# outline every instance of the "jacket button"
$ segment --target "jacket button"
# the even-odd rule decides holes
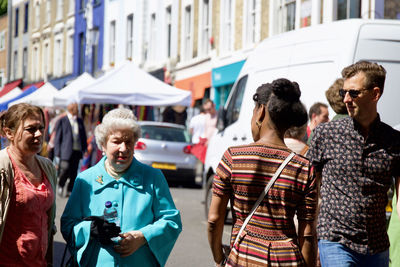
[[[118,189],[119,188],[119,184],[117,183],[115,183],[114,186],[115,189]]]

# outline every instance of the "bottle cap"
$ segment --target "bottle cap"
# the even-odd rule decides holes
[[[112,207],[112,202],[110,201],[106,201],[105,203],[105,207],[108,208]]]

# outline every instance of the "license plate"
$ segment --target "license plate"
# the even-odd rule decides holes
[[[161,169],[172,170],[176,170],[177,168],[175,164],[163,163],[158,163],[154,162],[152,165],[153,168]]]

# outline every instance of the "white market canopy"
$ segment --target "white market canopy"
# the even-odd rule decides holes
[[[33,105],[47,107],[52,107],[53,105],[53,100],[54,96],[58,91],[50,82],[46,82],[45,84],[32,93],[9,103],[8,106],[9,107],[16,104],[21,103],[27,103]]]
[[[54,106],[62,107],[66,107],[68,103],[73,102],[78,102],[78,93],[82,88],[86,87],[94,82],[95,80],[91,75],[85,72],[78,77],[62,89],[58,91],[54,97]]]
[[[15,88],[11,90],[11,91],[4,95],[5,96],[0,97],[0,101],[1,103],[6,102],[9,100],[10,100],[16,97],[22,93],[22,91],[19,87],[15,87]]]
[[[169,85],[152,76],[138,67],[132,62],[127,62],[121,66],[99,78],[93,83],[82,89],[78,93],[79,103],[85,104],[100,103],[119,104],[149,106],[165,106],[174,105],[191,106],[191,92],[186,90],[179,89]]]

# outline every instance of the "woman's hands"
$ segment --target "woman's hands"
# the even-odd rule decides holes
[[[119,253],[121,257],[126,257],[132,254],[147,242],[142,232],[140,231],[129,231],[131,232],[121,233],[119,236],[122,238],[119,242],[119,244],[114,246],[114,250],[118,253]]]

